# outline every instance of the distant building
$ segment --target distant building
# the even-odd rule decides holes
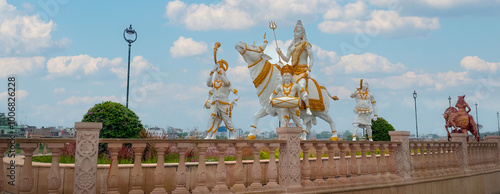
[[[179,128],[168,127],[167,130],[166,138],[167,137],[169,139],[177,139],[182,132],[183,134],[183,130]]]
[[[161,139],[167,136],[167,134],[163,128],[155,127],[149,127],[151,128],[146,128],[147,133],[148,133],[154,138],[161,138]]]

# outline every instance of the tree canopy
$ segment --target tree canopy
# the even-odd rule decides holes
[[[373,140],[376,141],[390,141],[389,131],[395,131],[394,127],[386,120],[383,118],[378,116],[377,121],[373,121],[372,119],[372,130]]]
[[[143,125],[141,123],[138,116],[132,111],[121,104],[115,102],[108,101],[96,104],[91,108],[87,112],[83,117],[82,122],[102,122],[103,124],[99,137],[102,138],[138,138],[141,130],[143,129]]]

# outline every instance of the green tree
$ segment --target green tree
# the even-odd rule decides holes
[[[5,113],[0,113],[0,126],[6,126],[10,125],[8,123],[8,119],[5,115]]]
[[[343,135],[343,140],[347,141],[351,141],[352,140],[352,136],[353,134],[348,130],[346,130]]]
[[[331,135],[331,132],[327,131],[322,131],[321,133],[317,134],[317,139],[330,139]]]
[[[143,125],[141,123],[138,116],[132,111],[121,104],[115,102],[107,101],[95,105],[91,108],[88,111],[83,117],[82,122],[102,122],[103,124],[102,129],[99,136],[101,138],[139,138],[140,131],[143,129]]]
[[[390,141],[389,131],[395,131],[394,127],[386,120],[384,118],[380,117],[378,117],[377,121],[373,121],[372,119],[372,130],[373,140],[376,141]]]

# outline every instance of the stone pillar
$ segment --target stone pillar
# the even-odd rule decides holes
[[[397,142],[401,142],[402,144],[395,149],[395,162],[398,176],[402,177],[405,182],[410,181],[412,180],[411,176],[410,165],[410,155],[409,138],[410,132],[408,131],[389,131],[389,135],[391,136],[391,141]]]
[[[267,185],[266,184],[266,188],[275,188],[280,186],[277,183],[277,169],[275,160],[275,156],[276,150],[279,146],[281,144],[277,143],[270,143],[266,145],[269,148],[270,152],[270,157],[267,174],[269,179],[269,181]]]
[[[206,185],[206,181],[207,173],[205,161],[205,156],[207,149],[210,145],[209,143],[197,143],[196,146],[198,150],[199,154],[199,162],[197,170],[197,183],[196,187],[193,191],[194,194],[197,194],[210,193]]]
[[[469,161],[467,144],[467,140],[468,134],[464,133],[451,133],[452,141],[455,142],[459,142],[460,144],[457,151],[457,157],[459,169],[464,173],[466,174],[470,173],[469,165]]]
[[[96,177],[98,153],[99,133],[102,128],[102,123],[92,122],[75,122],[75,128],[77,132],[76,143],[75,163],[74,188],[74,194],[84,194],[82,193],[95,194],[96,192]]]
[[[47,179],[48,190],[49,194],[58,194],[59,192],[59,188],[61,187],[62,183],[60,172],[59,163],[59,156],[61,155],[62,151],[64,148],[64,143],[48,143],[44,144],[44,150],[46,150],[45,148],[50,145],[50,149],[52,154],[52,162]]]
[[[279,140],[285,140],[288,142],[285,144],[280,146],[279,153],[280,151],[279,170],[279,182],[281,187],[287,189],[292,189],[301,188],[300,163],[300,133],[302,132],[302,128],[294,127],[278,127],[276,130],[279,136]]]
[[[497,143],[496,150],[494,153],[495,153],[494,158],[495,156],[494,160],[498,168],[499,167],[500,169],[500,136],[486,136],[485,139],[486,141],[491,142],[495,142]]]

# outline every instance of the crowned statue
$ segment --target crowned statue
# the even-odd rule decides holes
[[[362,128],[366,129],[368,135],[369,141],[373,141],[372,137],[371,120],[373,119],[375,122],[377,119],[376,102],[372,93],[369,92],[369,84],[361,78],[360,82],[360,86],[349,96],[355,99],[356,105],[354,109],[355,117],[353,124],[353,141],[356,141],[356,136],[358,128]],[[373,106],[370,109],[370,103]],[[372,118],[372,114],[374,114]]]
[[[218,48],[221,44],[217,42],[214,49],[214,54],[215,64],[210,73],[210,75],[207,80],[207,86],[211,88],[209,92],[208,97],[204,105],[206,109],[210,109],[210,115],[207,127],[207,135],[205,139],[216,139],[216,133],[222,121],[224,122],[227,128],[230,132],[229,139],[236,139],[236,135],[232,121],[232,109],[236,106],[236,102],[239,98],[237,89],[232,88],[230,81],[226,78],[226,72],[228,68],[228,63],[222,59],[218,61],[216,59],[216,53]],[[228,97],[230,93],[234,93],[237,97],[231,103]]]
[[[314,63],[314,58],[311,44],[308,42],[306,34],[305,29],[302,24],[301,20],[298,20],[296,25],[294,29],[294,38],[292,42],[289,46],[287,50],[287,54],[285,56],[279,47],[277,47],[276,50],[279,55],[285,62],[289,62],[291,59],[291,65],[294,71],[293,77],[293,81],[299,84],[302,88],[306,88],[307,78],[310,78],[310,74],[312,67]]]
[[[280,120],[280,127],[287,127],[288,124],[291,118],[296,126],[302,128],[302,124],[300,118],[300,113],[299,106],[301,98],[305,102],[306,106],[306,112],[308,115],[312,115],[309,105],[307,92],[298,84],[294,84],[293,79],[293,67],[287,64],[281,68],[282,81],[271,94],[269,98],[269,102],[273,105],[271,106],[278,108],[278,116]],[[302,139],[306,139],[303,135]],[[306,133],[301,133],[304,135]]]

